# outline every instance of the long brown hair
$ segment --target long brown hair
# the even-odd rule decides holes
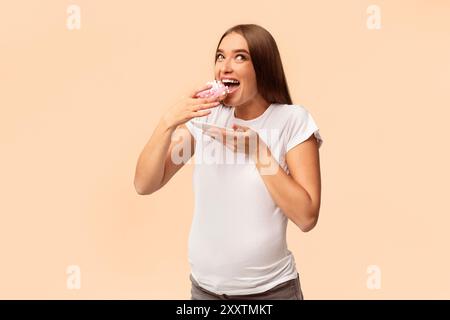
[[[293,104],[292,103],[279,51],[276,42],[270,33],[261,26],[253,24],[242,24],[231,27],[223,34],[217,46],[216,51],[219,47],[224,37],[233,32],[240,34],[246,39],[256,76],[258,92],[264,99],[270,103]]]

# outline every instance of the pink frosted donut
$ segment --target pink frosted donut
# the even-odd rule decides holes
[[[229,91],[228,87],[224,85],[221,81],[217,80],[212,80],[214,81],[207,82],[207,84],[211,84],[213,86],[210,88],[205,90],[198,93],[197,93],[196,97],[201,98],[205,98],[216,97],[220,96],[225,93],[223,92],[229,93]]]

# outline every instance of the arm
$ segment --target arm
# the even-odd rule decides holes
[[[152,136],[140,154],[136,168],[134,183],[135,188],[138,194],[143,195],[149,195],[163,187],[187,161],[191,158],[194,153],[195,147],[195,140],[184,124],[180,125],[177,129],[167,126],[164,121],[160,121]],[[175,164],[172,160],[172,154],[174,147],[181,148],[181,153],[183,160],[180,164]],[[172,134],[179,138],[172,141]],[[188,151],[187,155],[182,154],[184,150]]]
[[[141,153],[137,162],[134,181],[134,185],[138,194],[145,195],[150,194],[156,191],[166,184],[171,178],[193,155],[195,148],[195,139],[188,130],[185,123],[194,118],[206,116],[211,113],[211,108],[217,107],[220,103],[219,101],[226,96],[226,92],[222,95],[214,95],[208,98],[198,98],[197,94],[202,91],[211,88],[212,84],[207,84],[198,89],[191,91],[188,97],[184,97],[164,114],[148,142]],[[172,160],[172,155],[174,155],[173,159],[177,160],[175,164]],[[187,154],[183,154],[183,150],[187,150]],[[174,133],[175,140],[171,141]]]
[[[321,194],[320,164],[317,140],[312,134],[308,139],[291,149],[286,155],[286,160],[290,174],[288,175],[278,164],[271,154],[269,148],[263,144],[263,148],[267,149],[267,153],[263,151],[255,161],[258,171],[261,173],[261,168],[266,166],[270,163],[278,166],[275,174],[262,174],[262,178],[268,190],[275,202],[282,210],[303,232],[307,232],[314,228],[318,220],[320,206]]]

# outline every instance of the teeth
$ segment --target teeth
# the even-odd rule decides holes
[[[238,84],[239,82],[238,80],[230,79],[222,79],[222,82],[225,83],[233,83]]]

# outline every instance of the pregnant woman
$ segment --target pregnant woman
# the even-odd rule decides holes
[[[138,159],[134,182],[138,194],[148,195],[163,187],[193,155],[195,160],[193,179],[195,206],[189,238],[189,254],[191,289],[191,300],[275,299],[298,300],[304,299],[293,253],[287,248],[286,237],[287,221],[291,220],[303,232],[309,232],[318,222],[321,198],[321,187],[319,149],[323,141],[313,117],[304,106],[292,104],[279,52],[275,41],[267,30],[257,25],[245,24],[232,27],[220,37],[215,56],[215,79],[228,86],[223,95],[204,96],[205,89],[212,89],[211,85],[196,89],[165,113]]]

